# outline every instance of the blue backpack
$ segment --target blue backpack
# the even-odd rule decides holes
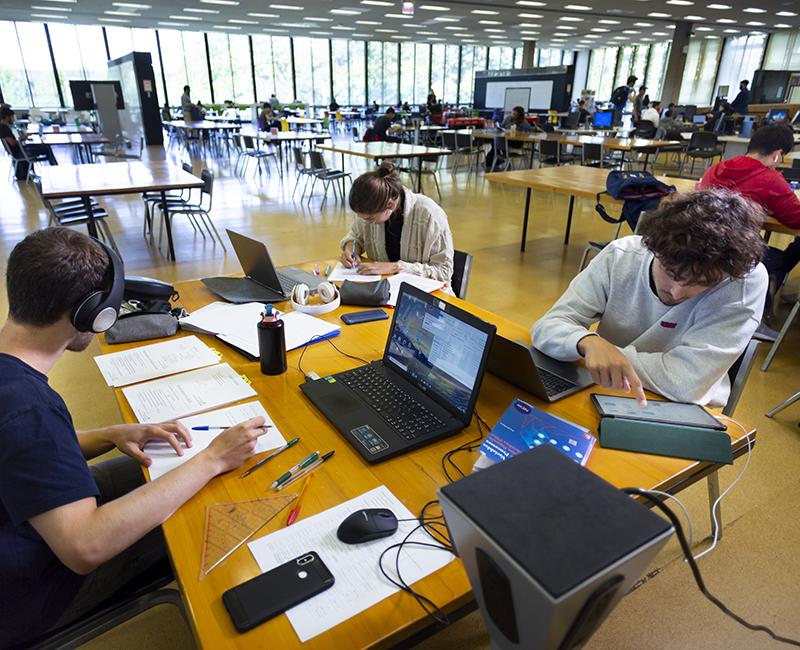
[[[668,185],[656,179],[650,172],[642,171],[621,171],[615,170],[608,174],[605,192],[598,193],[595,209],[606,222],[617,224],[624,220],[628,223],[631,229],[635,231],[641,212],[655,209],[663,197],[676,191],[675,186]],[[601,194],[608,194],[611,198],[623,201],[622,213],[618,219],[610,216],[601,202]]]

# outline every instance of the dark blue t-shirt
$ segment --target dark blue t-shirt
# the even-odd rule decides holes
[[[100,494],[81,451],[71,417],[61,397],[48,385],[47,377],[16,358],[0,352],[0,647],[39,635],[52,626],[74,597],[83,579],[63,565],[45,542],[28,522],[30,518],[58,507]]]

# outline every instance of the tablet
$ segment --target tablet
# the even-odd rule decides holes
[[[636,399],[592,393],[591,398],[595,406],[602,417],[612,417],[697,427],[719,430],[724,431],[727,427],[702,407],[696,404],[649,400],[646,407],[639,406]]]

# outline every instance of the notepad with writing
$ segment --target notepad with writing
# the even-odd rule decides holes
[[[489,434],[479,449],[481,456],[472,469],[481,469],[495,462],[499,462],[540,445],[550,445],[581,465],[585,465],[596,440],[586,429],[568,421],[543,411],[519,399],[515,399]]]

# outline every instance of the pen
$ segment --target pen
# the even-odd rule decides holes
[[[270,485],[271,490],[277,488],[292,478],[298,471],[307,467],[319,458],[319,451],[315,451],[305,459],[284,473]]]
[[[196,431],[224,430],[229,428],[234,425],[225,426],[207,425],[197,426],[191,427],[191,430]],[[259,428],[267,429],[272,427],[272,425],[263,425]]]
[[[315,276],[319,276],[320,274],[320,270],[318,265],[316,263],[313,268],[313,273]]]
[[[313,474],[309,474],[305,481],[303,486],[297,499],[296,504],[289,514],[286,525],[287,527],[293,524],[296,520],[300,512],[301,504],[306,491],[310,482],[313,477]]]
[[[275,450],[243,473],[239,478],[243,478],[254,472],[257,469],[262,466],[268,461],[287,449],[291,447],[299,441],[300,437],[296,437],[284,445]]]
[[[307,474],[312,472],[324,462],[334,455],[335,451],[334,449],[318,459],[306,468],[299,472],[291,478],[277,487],[277,492],[289,486]]]
[[[331,268],[330,264],[328,264],[325,269],[324,275],[327,277],[330,273],[331,272]]]
[[[357,245],[357,241],[358,240],[354,239],[352,248],[353,254],[353,258],[355,262],[354,266],[357,267],[359,263],[358,260]]]

